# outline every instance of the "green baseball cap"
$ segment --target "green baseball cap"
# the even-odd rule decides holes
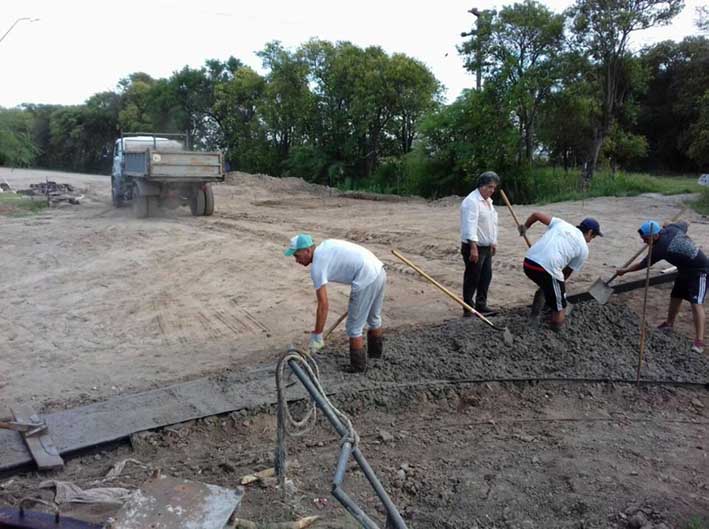
[[[292,256],[295,252],[299,250],[308,248],[314,245],[313,239],[309,234],[305,234],[301,233],[291,238],[289,247],[284,251],[284,256]]]

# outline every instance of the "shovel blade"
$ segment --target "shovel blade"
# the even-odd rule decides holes
[[[603,305],[607,303],[613,293],[613,289],[606,283],[600,278],[598,278],[589,289],[589,292],[594,299],[600,304]]]

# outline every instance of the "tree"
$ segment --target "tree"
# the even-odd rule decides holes
[[[696,156],[690,156],[689,149],[697,133],[702,133],[694,126],[700,119],[700,114],[703,108],[702,99],[709,83],[709,41],[706,37],[692,36],[680,42],[664,41],[644,49],[638,58],[649,76],[647,91],[639,101],[638,122],[632,131],[647,137],[649,149],[643,168],[653,170],[693,171],[699,169]]]
[[[696,13],[697,17],[696,24],[700,32],[706,33],[709,32],[709,6],[698,6],[696,9]]]
[[[558,57],[563,49],[564,16],[555,14],[539,3],[532,0],[504,7],[491,21],[489,42],[485,48],[484,65],[488,83],[495,83],[498,91],[504,91],[514,110],[519,136],[518,162],[531,162],[535,146],[535,129],[541,105],[560,76]]]
[[[309,67],[302,52],[292,53],[283,48],[279,42],[275,41],[270,43],[258,54],[262,60],[263,67],[270,71],[265,78],[266,85],[261,109],[263,118],[281,162],[285,161],[289,156],[291,147],[303,145],[311,130],[311,123],[315,105],[315,99],[308,86]]]
[[[259,117],[258,110],[263,98],[266,86],[264,78],[249,67],[244,66],[235,71],[233,79],[215,85],[215,98],[213,110],[216,119],[220,124],[227,158],[232,168],[253,172],[269,172],[274,166],[269,147],[266,128]]]
[[[15,167],[26,167],[32,165],[40,151],[32,140],[31,132],[32,128],[31,115],[21,109],[4,109],[0,107],[0,165]]]
[[[623,94],[620,82],[628,55],[629,38],[633,32],[667,24],[680,12],[684,5],[684,0],[577,0],[569,13],[573,20],[573,31],[577,48],[591,59],[596,67],[593,73],[599,96],[597,112],[594,121],[592,144],[584,172],[584,179],[588,182],[592,179],[604,140],[611,130],[615,120],[617,107],[622,101]]]

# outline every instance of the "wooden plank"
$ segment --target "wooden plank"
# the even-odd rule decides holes
[[[238,376],[205,378],[132,395],[128,395],[81,407],[49,414],[44,417],[59,455],[104,443],[120,440],[136,432],[153,429],[190,420],[265,404],[274,404],[276,400],[275,381],[272,369],[255,372],[250,376]],[[33,462],[19,432],[0,429],[0,470],[7,470]]]
[[[638,289],[644,287],[645,283],[645,279],[640,279],[638,280],[630,281],[613,285],[613,290],[615,294],[622,293]],[[671,282],[675,280],[677,276],[677,272],[655,276],[650,278],[650,285],[656,285]],[[593,298],[589,292],[582,292],[573,294],[567,296],[567,301],[570,303],[576,303],[584,301],[589,301]]]
[[[29,436],[23,432],[21,436],[37,466],[41,470],[50,470],[63,468],[64,462],[57,449],[48,430]],[[11,411],[17,422],[32,423],[38,423],[42,421],[39,416],[29,405],[23,404],[16,404],[11,406]]]

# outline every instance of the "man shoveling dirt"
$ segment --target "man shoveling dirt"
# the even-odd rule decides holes
[[[525,275],[539,286],[552,313],[549,324],[554,331],[560,329],[564,322],[567,303],[565,292],[565,281],[573,271],[580,271],[588,258],[589,253],[587,243],[597,236],[602,236],[599,223],[594,218],[586,218],[576,227],[563,220],[541,212],[533,212],[519,229],[520,236],[524,236],[529,228],[538,221],[548,226],[547,231],[527,252],[523,265]]]
[[[349,340],[351,366],[354,371],[363,372],[367,366],[367,357],[378,358],[383,354],[383,333],[381,315],[386,277],[382,262],[370,251],[358,245],[345,241],[332,239],[324,241],[316,247],[311,236],[307,234],[298,234],[291,239],[290,246],[283,252],[287,256],[294,256],[297,263],[307,267],[312,264],[311,275],[316,292],[317,304],[315,328],[311,334],[309,348],[311,353],[316,352],[324,347],[323,333],[328,313],[327,283],[331,281],[351,285],[346,330]],[[365,322],[368,326],[367,339],[367,352],[365,352],[362,334]]]
[[[695,329],[695,339],[692,346],[693,351],[701,354],[704,350],[705,314],[703,306],[706,293],[706,281],[709,270],[709,259],[687,235],[688,225],[685,221],[665,225],[662,229],[657,221],[647,221],[641,225],[638,231],[646,245],[653,239],[653,248],[650,264],[647,256],[635,265],[617,270],[619,276],[645,268],[663,259],[678,268],[678,275],[673,287],[666,321],[657,328],[666,332],[671,331],[683,300],[689,301],[692,309]]]

